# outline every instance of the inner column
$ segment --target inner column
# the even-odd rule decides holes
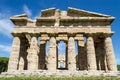
[[[101,38],[98,40],[96,40],[95,45],[95,50],[96,56],[97,70],[106,70],[106,65],[105,61],[106,61],[105,57],[105,53],[104,48],[103,39]]]
[[[38,70],[38,55],[39,51],[38,42],[36,41],[38,41],[36,36],[32,36],[30,43],[30,48],[28,50],[28,57],[27,55],[28,62],[28,70]]]
[[[76,56],[75,51],[74,38],[73,37],[69,37],[68,44],[68,56],[67,54],[68,58],[68,70],[76,70]]]
[[[39,50],[40,48],[39,59],[39,69],[46,69],[46,64],[44,63],[46,63],[45,59],[46,55],[46,41],[44,40],[40,40],[40,46]]]
[[[92,35],[88,35],[87,38],[87,43],[86,47],[87,51],[87,66],[88,70],[97,70],[96,61],[95,51],[94,44],[93,36]]]
[[[87,58],[85,50],[84,39],[87,39],[85,38],[84,37],[82,33],[80,36],[79,34],[78,43],[78,66],[79,70],[85,70],[87,66],[86,63],[87,65],[87,59],[85,58]]]
[[[48,54],[48,60],[47,58],[48,62],[47,60],[47,66],[48,70],[56,70],[57,66],[55,65],[57,65],[56,56],[56,41],[55,37],[50,37],[50,44]]]
[[[27,58],[27,53],[28,55],[27,50],[29,46],[30,48],[29,41],[24,37],[22,38],[21,39],[21,45],[19,58],[19,62],[18,69],[21,70],[27,70],[28,61]]]
[[[66,63],[66,45],[65,41],[61,40],[60,40],[58,44],[58,45],[57,49],[58,47],[57,51],[58,49],[57,56],[57,63],[58,67],[56,68],[61,69],[62,69],[62,70],[67,68]]]

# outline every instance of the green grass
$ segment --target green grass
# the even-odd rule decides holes
[[[108,77],[79,77],[65,78],[57,78],[43,77],[39,78],[41,77],[37,78],[39,77],[12,77],[10,78],[0,78],[0,80],[120,80],[120,78],[110,77],[106,78]]]

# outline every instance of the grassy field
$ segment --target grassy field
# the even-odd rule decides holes
[[[47,78],[41,77],[43,78],[33,77],[14,77],[10,78],[0,78],[0,80],[120,80],[120,78],[110,77],[112,78],[108,77],[110,78],[102,77],[80,77],[66,78]]]

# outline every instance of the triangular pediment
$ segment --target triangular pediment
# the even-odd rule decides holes
[[[84,10],[73,8],[69,7],[67,13],[68,16],[77,17],[112,17],[109,15],[102,14],[100,13],[92,12]]]
[[[42,10],[41,13],[41,17],[45,17],[54,16],[55,14],[56,9],[54,8],[47,8],[49,9]]]
[[[66,17],[64,16],[73,17],[112,17],[112,16],[99,13],[88,11],[74,8],[70,7],[68,7],[68,11],[61,11],[55,8],[49,8],[41,11],[41,17],[47,17],[58,16],[58,14],[61,14],[59,16],[64,17],[62,16]]]

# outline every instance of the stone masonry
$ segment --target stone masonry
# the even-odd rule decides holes
[[[107,15],[103,15],[103,14],[86,11],[69,7],[67,11],[61,11],[57,9],[53,8],[46,9],[41,11],[41,16],[40,16],[34,21],[28,18],[27,14],[18,15],[10,17],[11,21],[15,24],[14,30],[12,33],[13,37],[14,36],[11,54],[10,56],[8,68],[8,72],[19,71],[23,71],[24,73],[24,70],[29,71],[35,71],[46,70],[43,72],[51,72],[51,73],[56,71],[59,70],[58,65],[58,61],[60,62],[58,58],[58,42],[61,41],[61,40],[65,42],[66,46],[66,51],[64,59],[65,68],[62,70],[68,71],[72,73],[72,71],[117,71],[116,61],[115,59],[114,52],[112,44],[111,36],[115,33],[111,31],[110,24],[114,21],[114,17]],[[74,46],[75,41],[77,42],[78,50],[78,54],[76,54],[75,49],[75,44]],[[46,53],[46,43],[49,42],[49,50],[47,55]]]

